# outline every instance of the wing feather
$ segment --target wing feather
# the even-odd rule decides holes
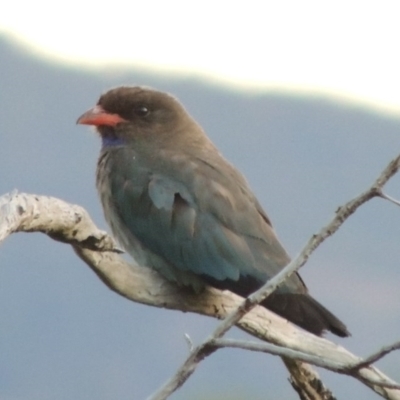
[[[146,250],[154,253],[159,257],[156,261],[162,259],[165,265],[152,265],[162,273],[166,265],[178,271],[186,271],[220,281],[227,280],[238,281],[243,277],[248,276],[262,283],[277,273],[289,262],[289,257],[278,240],[269,220],[247,185],[243,177],[224,160],[228,176],[221,174],[221,168],[211,166],[206,162],[201,163],[192,161],[178,160],[175,155],[174,162],[168,162],[169,167],[161,171],[151,166],[140,164],[134,171],[128,170],[112,183],[112,197],[116,204],[116,210],[121,221]],[[283,290],[296,291],[305,287],[299,277],[295,274],[285,285]]]

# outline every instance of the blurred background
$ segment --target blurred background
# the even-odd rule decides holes
[[[318,1],[249,1],[240,5],[225,1],[114,2],[107,4],[89,1],[49,2],[8,1],[0,15],[0,195],[15,189],[25,192],[58,197],[86,208],[99,226],[107,230],[93,182],[100,141],[88,128],[74,125],[78,116],[95,104],[102,91],[121,84],[143,84],[174,93],[201,124],[226,157],[245,174],[290,254],[296,255],[311,235],[330,219],[337,207],[367,188],[400,149],[400,91],[398,46],[400,5],[395,1],[382,1],[374,4],[357,1],[340,1],[330,4]],[[0,248],[0,400],[94,399],[145,399],[170,377],[188,353],[185,332],[198,344],[217,324],[213,319],[134,304],[112,293],[74,254],[69,247],[38,234],[17,234],[5,241]],[[313,295],[346,323],[354,336],[344,340],[328,336],[362,357],[400,338],[400,209],[391,203],[375,199],[358,210],[335,236],[322,245],[301,272]],[[221,350],[205,360],[187,383],[170,398],[178,400],[298,399],[287,381],[287,373],[278,357],[235,350]],[[321,370],[322,378],[339,399],[375,399],[379,397],[354,380]],[[392,378],[400,380],[400,356],[392,353],[377,365]],[[389,195],[400,198],[400,177],[395,177],[386,188]],[[227,337],[247,337],[234,329]]]

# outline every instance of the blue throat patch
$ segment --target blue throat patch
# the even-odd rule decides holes
[[[106,136],[102,136],[102,146],[105,147],[120,146],[125,144],[126,142],[121,138],[117,137],[113,135],[104,135]]]

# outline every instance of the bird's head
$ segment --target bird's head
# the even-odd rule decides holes
[[[136,143],[143,140],[160,143],[170,141],[184,132],[193,131],[187,129],[189,125],[197,125],[194,120],[190,117],[181,104],[172,95],[144,87],[133,87],[123,86],[108,91],[101,96],[96,106],[87,111],[77,120],[77,124],[91,125],[95,126],[103,141],[103,146],[116,146]]]

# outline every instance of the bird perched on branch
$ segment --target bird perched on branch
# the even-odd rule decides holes
[[[176,98],[166,93],[143,87],[124,87],[110,90],[101,96],[96,106],[81,116],[76,123],[95,126],[102,140],[102,147],[97,167],[97,185],[106,219],[119,242],[138,263],[155,269],[168,280],[182,286],[190,286],[198,292],[206,284],[228,290],[245,297],[260,287],[289,263],[290,259],[277,237],[269,219],[249,187],[244,177],[225,159],[196,122],[186,111]],[[329,311],[309,295],[306,286],[297,272],[291,276],[271,295],[260,304],[312,333],[320,335],[327,330],[342,337],[350,335],[344,324]]]

